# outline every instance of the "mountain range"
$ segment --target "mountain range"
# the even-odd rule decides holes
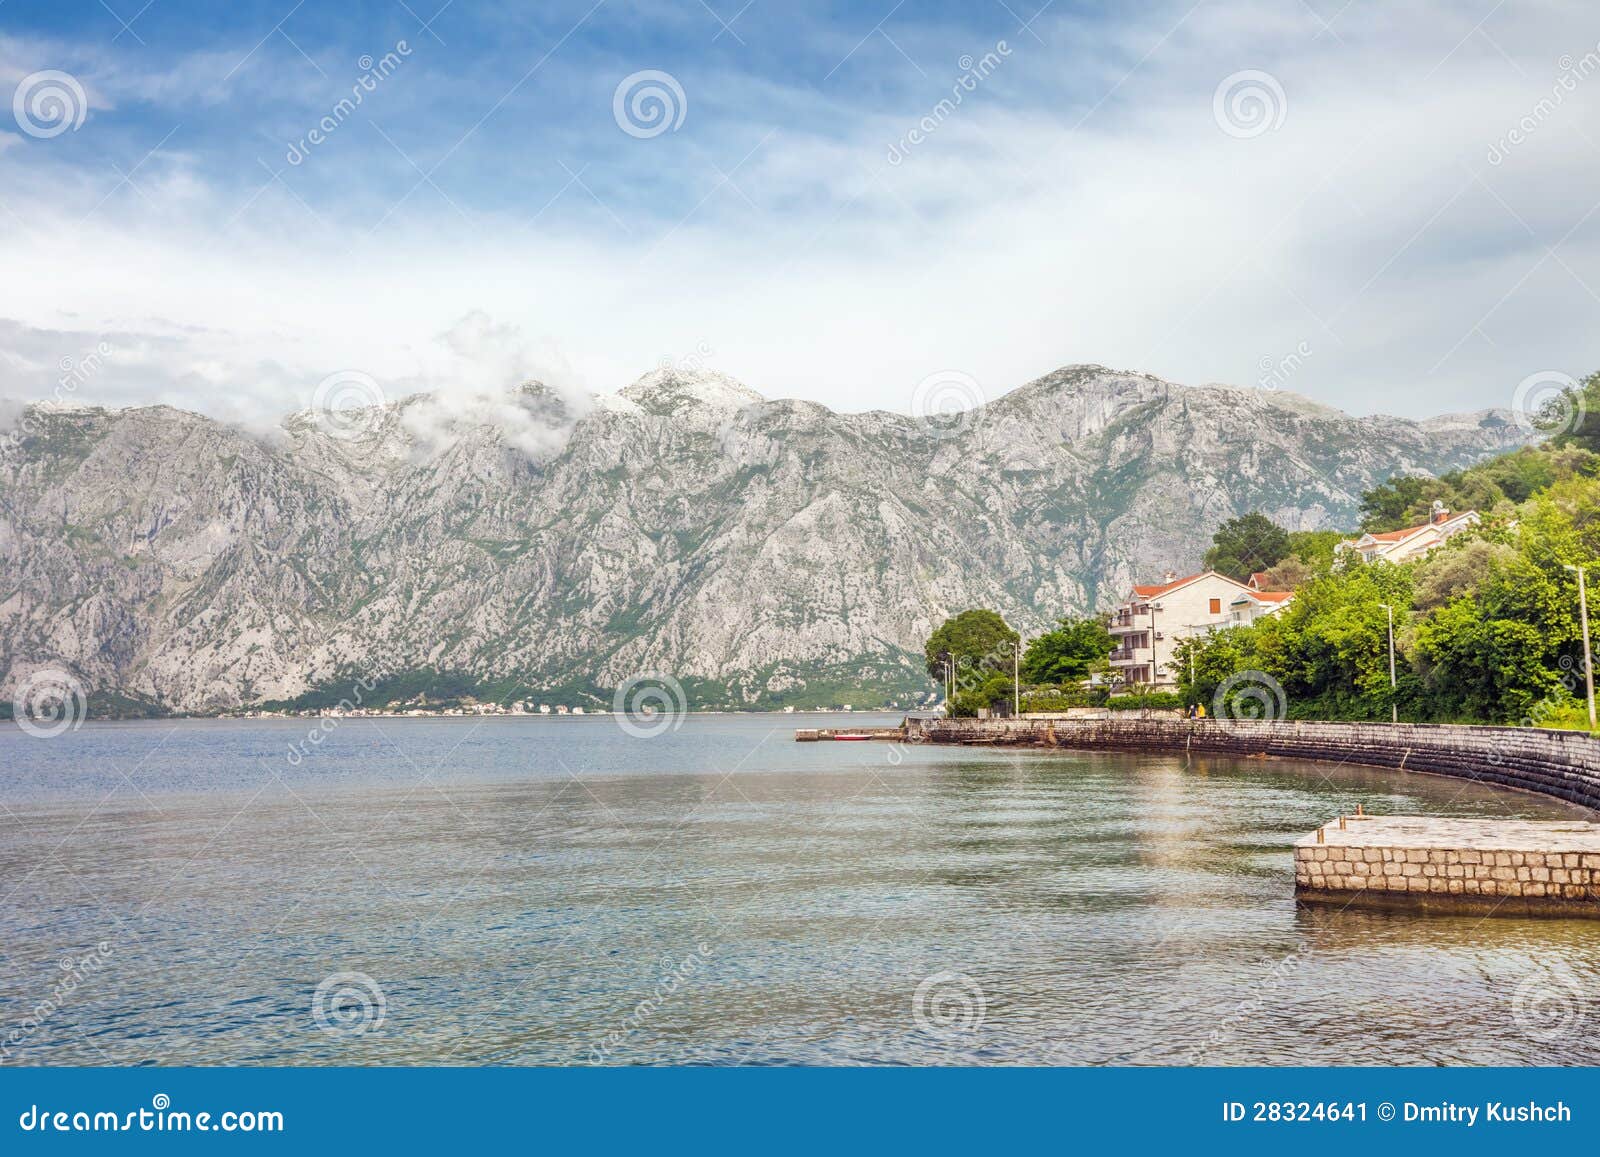
[[[1283,391],[1174,384],[1145,374],[1071,365],[961,415],[923,418],[887,412],[839,413],[808,401],[767,399],[728,377],[704,371],[658,369],[613,396],[575,397],[532,383],[476,409],[426,394],[349,411],[297,413],[266,434],[174,409],[35,406],[0,455],[0,691],[7,696],[38,668],[64,668],[96,694],[174,711],[203,712],[297,698],[367,672],[448,674],[491,693],[610,703],[611,688],[645,672],[678,677],[693,704],[743,706],[908,703],[930,690],[920,660],[923,640],[948,613],[991,606],[1026,633],[1115,602],[1132,581],[1195,568],[1218,522],[1257,509],[1290,529],[1352,528],[1361,493],[1396,472],[1444,472],[1531,440],[1505,410],[1413,420],[1351,416]]]

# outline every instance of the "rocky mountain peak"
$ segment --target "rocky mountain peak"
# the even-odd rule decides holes
[[[948,429],[928,434],[903,412],[836,413],[810,402],[770,401],[723,373],[663,368],[592,404],[531,383],[508,393],[439,392],[337,413],[342,423],[291,418],[285,437],[254,440],[204,416],[162,408],[39,414],[30,435],[0,457],[0,687],[1,698],[42,665],[65,668],[88,689],[193,710],[289,698],[379,666],[608,701],[611,687],[643,671],[671,672],[711,701],[748,706],[831,701],[879,703],[928,691],[920,647],[944,615],[990,605],[1026,632],[1103,606],[1135,580],[1194,568],[1221,519],[1258,510],[1291,529],[1353,528],[1361,493],[1397,472],[1445,472],[1535,437],[1496,412],[1419,422],[1353,417],[1272,391],[1188,387],[1102,366],[1069,366],[1000,396]]]
[[[648,373],[620,391],[620,395],[650,414],[671,415],[688,408],[709,408],[721,411],[735,411],[766,400],[762,395],[726,374],[707,370],[687,370],[665,367]]]

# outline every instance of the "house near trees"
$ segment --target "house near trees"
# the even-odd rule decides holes
[[[1250,577],[1246,589],[1230,602],[1230,626],[1248,625],[1282,611],[1294,597],[1293,591],[1270,590],[1267,573],[1255,572]]]
[[[1382,561],[1401,563],[1424,555],[1461,531],[1480,524],[1481,518],[1477,512],[1470,510],[1454,516],[1441,502],[1435,501],[1428,523],[1392,531],[1363,533],[1358,539],[1343,541],[1336,548],[1336,555],[1347,558],[1353,555],[1365,562]]]
[[[1159,583],[1134,585],[1128,595],[1112,614],[1106,626],[1118,645],[1109,653],[1114,682],[1127,686],[1170,687],[1176,684],[1175,674],[1170,668],[1176,644],[1191,635],[1231,625],[1231,604],[1236,597],[1250,589],[1246,584],[1212,570],[1179,578],[1170,570]]]

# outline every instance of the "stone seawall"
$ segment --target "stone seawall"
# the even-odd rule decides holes
[[[906,720],[907,741],[992,746],[1012,745],[1085,749],[1166,750],[1333,761],[1432,773],[1553,796],[1590,809],[1600,810],[1600,740],[1583,733],[1539,729],[1477,726],[1153,718],[1127,711],[1122,717],[1073,720],[999,719]]]
[[[1600,917],[1600,824],[1401,817],[1344,816],[1298,841],[1294,848],[1297,896],[1304,902],[1423,909],[1515,915]]]

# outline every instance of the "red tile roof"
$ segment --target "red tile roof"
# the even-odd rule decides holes
[[[1432,526],[1443,526],[1457,524],[1466,520],[1479,518],[1475,511],[1468,511],[1450,515],[1437,522],[1432,521],[1416,526],[1385,532],[1367,532],[1351,543],[1358,542],[1368,539],[1391,544],[1404,540]]]
[[[1202,571],[1164,583],[1144,585],[1135,584],[1133,588],[1134,596],[1138,598],[1154,598],[1202,578],[1213,576],[1242,589],[1244,585],[1229,577],[1214,571]]]
[[[1165,583],[1152,585],[1141,585],[1135,584],[1133,588],[1135,595],[1142,597],[1152,597],[1160,595],[1205,576],[1208,572],[1200,572]]]
[[[1428,528],[1432,524],[1430,523],[1394,531],[1373,533],[1369,533],[1368,537],[1378,541],[1387,542],[1397,542]]]
[[[1263,591],[1251,589],[1240,592],[1239,596],[1232,601],[1232,605],[1238,605],[1251,601],[1275,604],[1282,603],[1293,597],[1294,591]]]

